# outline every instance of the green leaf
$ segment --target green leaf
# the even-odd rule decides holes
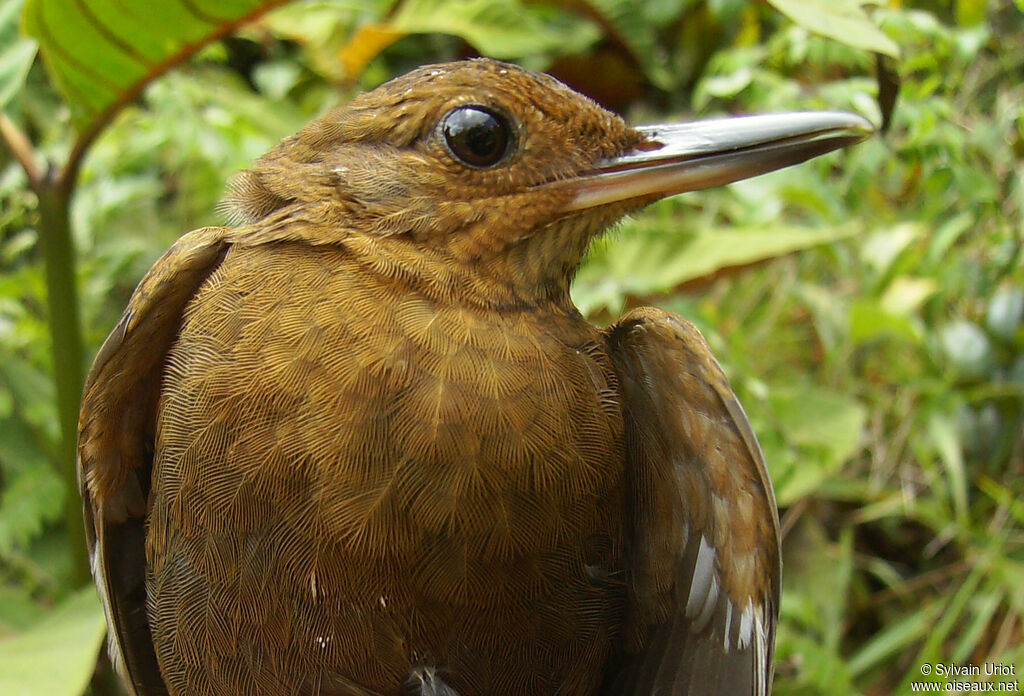
[[[914,660],[914,664],[934,663],[945,658],[945,647],[951,633],[958,628],[965,617],[971,601],[976,595],[980,583],[992,571],[988,563],[982,562],[973,566],[966,578],[947,602],[928,634],[924,645]],[[903,683],[894,693],[911,693],[907,683]],[[909,672],[905,678],[904,682],[920,679],[919,675]]]
[[[43,607],[33,599],[29,590],[25,587],[0,584],[0,641],[12,637],[14,632],[24,630],[43,619],[46,613]]]
[[[206,44],[231,32],[239,25],[281,4],[285,0],[195,0],[187,3],[174,0],[156,0],[142,4],[121,2],[117,0],[27,0],[24,11],[24,26],[27,33],[37,39],[53,80],[70,104],[76,125],[80,130],[95,131],[122,107],[137,98],[146,84],[193,55]]]
[[[1005,507],[1022,528],[1024,526],[1024,500],[1015,497],[1013,489],[1009,486],[1003,485],[986,476],[982,476],[978,482],[979,487],[987,495],[1001,505]]]
[[[873,234],[862,243],[860,252],[863,259],[881,275],[889,272],[893,265],[908,248],[911,244],[924,235],[927,231],[924,226],[916,223],[901,223],[881,230]]]
[[[0,439],[0,469],[6,481],[16,473],[26,471],[35,468],[46,469],[51,466],[47,452],[43,448],[40,442],[38,433],[33,431],[30,425],[18,418],[9,416],[0,417],[0,429],[4,433],[4,437]]]
[[[821,644],[821,640],[797,633],[784,623],[779,628],[777,643],[777,659],[780,663],[800,665],[800,682],[804,689],[798,691],[786,690],[786,693],[817,694],[828,694],[832,696],[860,696],[859,692],[852,683],[850,671],[841,655]],[[777,682],[782,682],[782,678],[776,677]]]
[[[37,48],[36,42],[18,35],[18,17],[22,4],[22,0],[0,0],[0,110],[4,109],[13,97],[22,87],[36,54]]]
[[[937,282],[932,278],[925,278],[906,276],[901,276],[893,279],[883,294],[880,304],[885,311],[898,316],[910,316],[917,312],[924,303],[938,291]]]
[[[616,314],[621,309],[627,295],[642,296],[665,292],[682,283],[709,275],[724,268],[747,265],[856,235],[860,229],[856,224],[818,228],[779,224],[764,227],[704,228],[694,231],[671,229],[679,223],[661,218],[647,217],[627,224],[628,228],[596,244],[592,253],[580,270],[573,285],[573,299],[584,315],[604,308]]]
[[[796,23],[811,31],[853,47],[884,54],[898,59],[900,54],[898,45],[882,32],[864,13],[863,6],[876,3],[863,0],[769,0],[769,3]]]
[[[77,696],[83,692],[90,679],[104,633],[105,625],[103,613],[94,588],[90,586],[81,589],[56,608],[42,621],[28,630],[0,642],[0,692],[6,696]]]
[[[601,33],[593,24],[543,6],[527,6],[517,0],[408,0],[399,4],[396,13],[386,22],[363,25],[339,53],[349,78],[357,76],[380,51],[406,35],[434,33],[460,37],[482,54],[498,58],[519,58],[533,54],[563,54],[583,51],[599,39]]]
[[[985,20],[989,3],[985,0],[959,0],[955,3],[957,24],[962,27],[972,26],[980,24]]]
[[[838,543],[829,541],[823,525],[811,515],[799,520],[786,539],[781,613],[782,617],[779,633],[779,657],[781,661],[793,660],[801,665],[802,677],[817,686],[812,693],[845,694],[856,693],[851,680],[851,674],[840,651],[840,641],[847,613],[853,567],[852,531],[847,527]],[[796,627],[803,628],[803,636],[793,632]]]
[[[55,443],[57,438],[55,427],[56,416],[55,409],[55,392],[52,375],[45,372],[16,355],[9,355],[0,360],[0,385],[6,386],[22,414],[21,418],[37,430],[39,441],[44,442],[42,438],[51,443]],[[0,454],[4,454],[1,447]]]
[[[924,637],[933,626],[943,607],[940,603],[932,602],[905,616],[871,636],[847,662],[848,669],[855,675],[865,672],[883,661],[890,660]]]
[[[916,344],[923,340],[923,331],[913,318],[889,311],[879,301],[869,298],[859,298],[851,304],[849,313],[850,325],[850,338],[858,344],[864,344],[886,336]]]
[[[59,520],[64,511],[63,505],[67,494],[63,487],[63,480],[52,473],[50,467],[35,466],[17,473],[8,480],[0,493],[0,555],[6,555],[17,546],[25,547],[34,539],[41,535],[45,524]]]
[[[411,33],[442,33],[455,35],[463,38],[483,54],[499,58],[511,58],[539,52],[556,51],[560,53],[582,50],[600,37],[596,27],[590,24],[574,24],[576,31],[566,32],[567,27],[547,22],[538,8],[527,7],[515,0],[408,0],[401,3],[392,23],[392,28]]]
[[[296,84],[301,76],[301,67],[293,61],[274,61],[259,64],[253,71],[252,78],[262,94],[275,101],[281,101]]]
[[[787,506],[799,498],[812,493],[826,480],[835,474],[858,446],[867,415],[866,409],[855,399],[847,395],[811,385],[786,385],[772,388],[768,398],[779,429],[788,444],[798,449],[802,456],[793,460],[769,461],[780,506]]]
[[[929,235],[930,239],[927,255],[928,263],[937,264],[943,261],[948,251],[961,236],[978,223],[970,213],[960,213],[942,222],[934,232]]]
[[[971,598],[965,628],[961,629],[953,654],[953,658],[956,662],[965,663],[970,661],[971,656],[975,654],[984,639],[984,635],[992,622],[992,618],[998,609],[1003,598],[1002,593],[989,591],[980,593]]]
[[[943,413],[934,412],[928,421],[928,431],[933,444],[938,452],[949,479],[949,486],[952,496],[952,501],[958,524],[962,528],[968,528],[968,509],[967,474],[964,461],[962,444],[953,418]]]
[[[261,28],[280,38],[284,38],[302,46],[315,71],[331,80],[340,81],[359,77],[368,63],[388,44],[385,37],[379,36],[377,30],[396,4],[393,0],[308,0],[304,2],[284,6],[268,14],[260,23]],[[384,74],[379,79],[386,79],[391,74]]]

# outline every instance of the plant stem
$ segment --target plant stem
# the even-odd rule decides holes
[[[40,217],[38,230],[39,244],[44,259],[49,324],[54,360],[60,439],[58,452],[59,470],[67,491],[66,518],[70,557],[72,561],[71,586],[76,587],[87,581],[88,575],[83,519],[75,471],[78,410],[83,380],[83,356],[73,242],[70,228],[69,191],[58,185],[54,177],[48,175],[37,189]]]
[[[0,111],[0,137],[23,168],[29,180],[29,186],[36,191],[43,183],[43,173],[36,161],[36,153],[31,143],[18,126],[5,114]]]
[[[26,172],[30,186],[38,197],[40,217],[37,232],[44,263],[47,292],[48,317],[55,374],[59,428],[58,459],[58,473],[64,481],[66,493],[65,511],[71,568],[69,589],[85,583],[89,575],[81,503],[77,493],[76,460],[77,425],[79,401],[83,380],[83,351],[79,316],[74,251],[70,228],[70,202],[72,186],[67,176],[59,179],[52,172],[48,175],[38,163],[37,153],[28,138],[6,114],[0,113],[0,138]]]

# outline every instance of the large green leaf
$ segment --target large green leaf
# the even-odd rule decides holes
[[[23,0],[0,0],[0,110],[2,110],[21,87],[24,82],[35,56],[37,48],[36,42],[19,36],[17,32],[17,18]]]
[[[856,225],[814,228],[783,224],[753,228],[705,228],[689,231],[666,228],[664,219],[646,217],[628,224],[629,229],[598,243],[577,276],[573,286],[573,299],[584,315],[605,308],[615,315],[620,312],[628,295],[641,296],[664,293],[687,281],[707,276],[723,268],[743,266],[852,236],[861,229]]]
[[[770,4],[798,24],[809,30],[853,47],[881,53],[895,58],[899,58],[899,47],[866,16],[863,9],[864,4],[879,4],[870,0],[769,0]]]
[[[94,588],[90,586],[80,590],[62,603],[43,620],[28,630],[0,642],[0,694],[7,696],[77,696],[83,692],[91,677],[104,632],[105,624],[101,607]]]
[[[139,96],[147,83],[190,57],[204,45],[229,33],[242,24],[287,0],[153,0],[143,3],[128,3],[117,0],[27,0],[23,15],[25,32],[38,40],[52,78],[71,106],[74,119],[80,131],[95,132],[119,109]]]

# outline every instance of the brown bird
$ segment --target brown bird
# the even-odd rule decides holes
[[[442,695],[476,696],[766,694],[770,689],[780,576],[779,531],[773,492],[757,440],[722,371],[694,326],[662,309],[638,309],[605,330],[587,323],[570,300],[569,284],[591,240],[624,215],[662,197],[784,167],[864,138],[871,127],[857,116],[801,113],[637,129],[551,78],[487,59],[421,68],[351,101],[288,138],[237,179],[230,202],[242,225],[199,229],[183,236],[149,271],[96,359],[85,388],[77,447],[93,571],[107,611],[112,657],[135,696]]]

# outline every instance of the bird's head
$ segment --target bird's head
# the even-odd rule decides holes
[[[864,138],[872,128],[860,117],[830,113],[790,114],[635,128],[553,78],[494,60],[479,59],[420,68],[359,96],[286,139],[236,179],[229,205],[239,220],[253,224],[282,209],[295,209],[339,240],[356,235],[392,240],[410,251],[410,263],[422,254],[492,281],[505,301],[530,301],[551,296],[567,296],[568,285],[591,239],[625,214],[668,195],[726,183],[796,163]]]

